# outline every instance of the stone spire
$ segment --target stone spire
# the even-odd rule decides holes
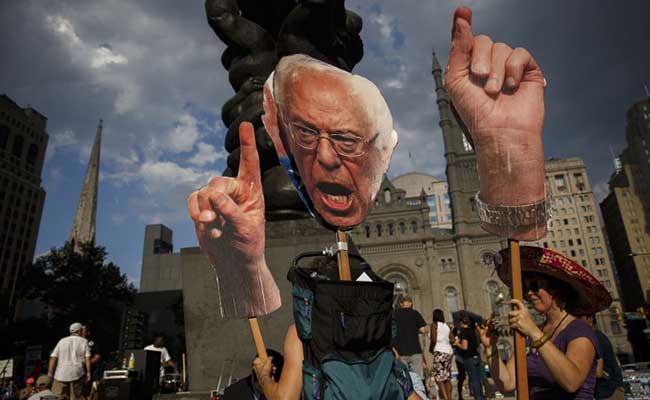
[[[451,205],[454,230],[457,235],[462,236],[483,233],[478,223],[478,214],[475,209],[474,196],[478,190],[478,177],[476,167],[476,157],[474,152],[464,144],[464,135],[458,121],[453,112],[449,97],[443,85],[443,72],[434,51],[432,57],[432,74],[434,79],[436,94],[436,100],[440,116],[439,125],[442,131],[446,162],[446,172]]]
[[[79,252],[81,243],[94,242],[96,230],[96,218],[98,187],[98,182],[100,159],[101,138],[102,130],[102,121],[100,118],[95,138],[87,168],[74,219],[72,228],[70,234],[69,240],[74,246],[75,251]]]

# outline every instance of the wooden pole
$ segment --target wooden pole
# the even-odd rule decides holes
[[[515,338],[514,336],[515,348],[516,376],[517,390],[517,400],[528,400],[529,396],[527,373],[526,353],[525,344],[525,337],[515,329]],[[519,241],[511,239],[508,240],[510,253],[512,292],[512,297],[523,301],[523,291],[521,271],[521,263]]]
[[[187,377],[186,370],[187,366],[186,361],[186,354],[184,353],[182,353],[182,391],[186,391],[187,390],[186,381],[186,375]]]
[[[248,319],[253,339],[256,349],[258,357],[264,362],[268,357],[261,332],[258,322],[256,318],[250,318]]]
[[[339,272],[339,280],[351,281],[351,273],[350,269],[348,252],[347,247],[347,237],[344,231],[337,230],[336,234],[338,251],[337,256]]]

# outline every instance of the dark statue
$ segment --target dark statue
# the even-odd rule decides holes
[[[272,220],[302,217],[306,215],[306,210],[282,167],[278,165],[276,152],[261,120],[263,112],[263,85],[281,57],[293,54],[306,54],[349,72],[363,57],[363,46],[360,36],[363,21],[357,14],[345,9],[344,0],[206,0],[205,4],[208,23],[217,35],[227,46],[221,57],[222,65],[228,70],[229,82],[237,93],[222,106],[222,120],[228,128],[225,143],[226,150],[230,153],[223,176],[236,176],[239,163],[239,145],[238,126],[243,121],[253,122],[260,161],[267,219]]]

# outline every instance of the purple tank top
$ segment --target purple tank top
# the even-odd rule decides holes
[[[574,393],[568,393],[557,384],[546,367],[541,357],[538,353],[530,351],[527,355],[528,377],[530,400],[553,399],[553,400],[576,399],[593,399],[595,390],[596,380],[596,358],[599,358],[597,353],[594,359],[590,371],[585,381],[578,391]],[[585,322],[577,319],[570,322],[552,341],[555,346],[565,354],[570,341],[580,337],[587,337],[592,343],[596,352],[598,352],[597,341],[592,327]]]

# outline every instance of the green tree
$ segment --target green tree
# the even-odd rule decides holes
[[[117,265],[111,262],[105,263],[107,253],[105,248],[91,243],[81,245],[81,252],[75,252],[71,243],[66,242],[62,248],[53,248],[46,254],[37,259],[23,279],[20,292],[25,298],[38,299],[47,307],[48,335],[54,341],[68,334],[68,325],[73,322],[91,323],[96,340],[104,351],[117,349],[123,308],[132,303],[136,290]]]

